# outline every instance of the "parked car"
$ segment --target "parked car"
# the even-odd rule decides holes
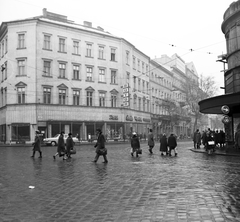
[[[56,146],[58,141],[58,139],[60,135],[61,134],[57,134],[53,137],[49,138],[45,138],[43,139],[43,143],[46,145]],[[71,138],[73,138],[73,142],[75,143],[79,142],[78,138],[74,137]],[[68,136],[68,134],[64,134],[64,139],[66,145],[66,140]]]

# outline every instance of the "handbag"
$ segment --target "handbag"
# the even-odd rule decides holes
[[[215,142],[213,141],[208,141],[208,145],[215,145]]]
[[[76,154],[76,148],[72,148],[70,151],[70,154]]]
[[[99,149],[97,150],[97,154],[102,155],[106,155],[107,153],[107,149],[105,148],[101,149]]]
[[[142,154],[142,149],[140,147],[137,151],[137,154]]]

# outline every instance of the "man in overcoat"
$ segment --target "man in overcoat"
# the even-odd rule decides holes
[[[104,161],[103,163],[108,163],[107,154],[107,150],[105,146],[105,141],[106,143],[104,135],[102,133],[101,129],[97,129],[96,131],[97,137],[97,142],[94,147],[96,148],[96,155],[94,160],[92,161],[96,163],[98,160],[99,156],[103,155]]]

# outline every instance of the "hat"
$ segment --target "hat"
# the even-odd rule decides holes
[[[133,132],[132,135],[137,135],[136,132]]]
[[[40,131],[38,130],[34,131],[38,134],[40,134]]]
[[[72,134],[73,133],[68,133],[68,136],[71,136]]]
[[[96,129],[97,132],[101,132],[101,129],[99,128]]]

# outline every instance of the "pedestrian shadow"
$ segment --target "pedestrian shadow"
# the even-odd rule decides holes
[[[95,164],[95,177],[99,183],[99,184],[103,184],[105,183],[107,178],[108,178],[108,171],[107,166],[109,165],[105,164]]]

